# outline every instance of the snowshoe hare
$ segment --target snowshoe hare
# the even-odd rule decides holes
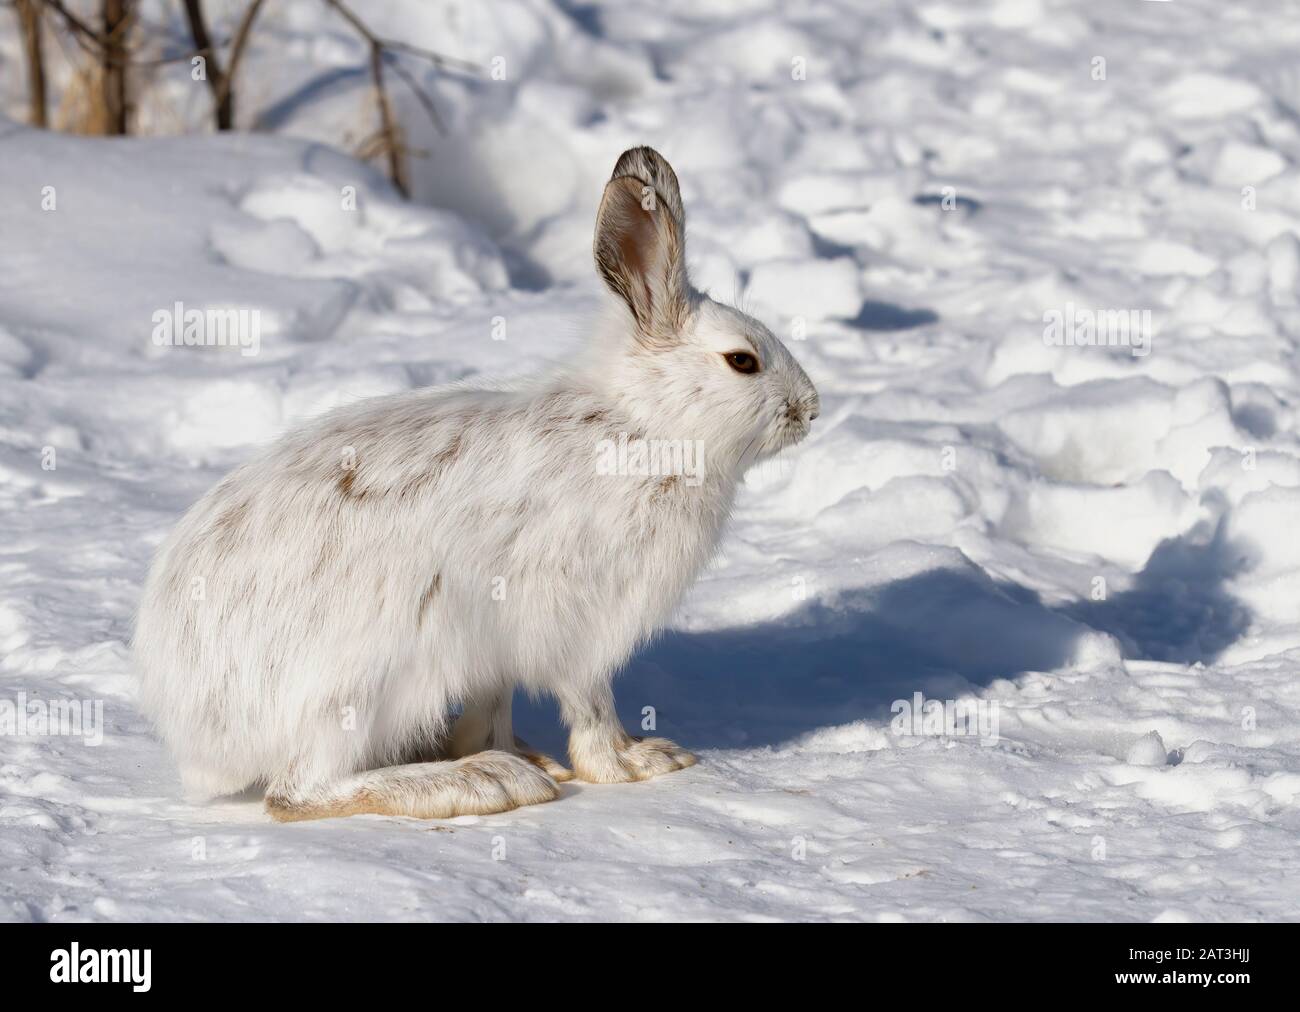
[[[134,640],[143,706],[176,758],[187,793],[200,798],[264,787],[269,814],[282,821],[372,813],[430,818],[499,812],[557,797],[557,781],[632,782],[692,765],[695,757],[667,739],[631,737],[616,718],[612,676],[667,618],[716,548],[739,481],[749,465],[803,439],[819,410],[818,394],[786,348],[759,322],[692,289],[686,271],[683,210],[675,172],[655,150],[641,146],[620,156],[599,206],[594,239],[595,266],[613,297],[583,352],[559,372],[509,389],[444,388],[370,399],[331,412],[284,437],[219,483],[186,514],[158,552],[144,590]],[[570,771],[515,740],[510,703],[516,687],[555,696],[569,731]],[[691,475],[645,466],[656,454],[678,460],[682,446],[702,448],[704,465]]]

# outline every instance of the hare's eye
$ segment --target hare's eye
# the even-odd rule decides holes
[[[751,374],[759,372],[759,362],[755,355],[747,352],[733,352],[724,354],[729,365],[736,371],[743,374]]]

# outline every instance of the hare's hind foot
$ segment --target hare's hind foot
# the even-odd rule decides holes
[[[560,792],[555,781],[539,767],[517,755],[501,751],[486,751],[452,762],[419,763],[371,770],[323,785],[274,787],[267,793],[266,809],[275,820],[283,822],[372,814],[428,818],[449,818],[462,815],[489,815],[555,799]]]

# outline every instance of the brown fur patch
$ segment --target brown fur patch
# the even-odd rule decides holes
[[[336,483],[338,490],[345,498],[355,501],[363,499],[366,495],[366,490],[355,488],[356,474],[356,468],[343,469]]]
[[[269,794],[265,801],[266,812],[277,822],[291,822],[344,817],[363,814],[404,814],[369,791],[361,790],[351,797],[332,803],[312,805],[292,802]]]
[[[463,433],[457,432],[450,443],[436,454],[434,458],[434,464],[441,469],[447,467],[459,457],[463,449],[464,442]]]
[[[433,578],[422,594],[417,607],[417,620],[419,625],[423,627],[425,613],[441,589],[441,574],[435,574]]]
[[[244,522],[248,514],[249,502],[245,500],[223,510],[215,519],[213,523],[213,532],[221,545],[230,545],[235,541],[244,526]]]
[[[421,775],[390,776],[389,782],[360,788],[345,796],[322,802],[297,801],[273,791],[266,794],[265,805],[266,812],[279,823],[367,814],[393,815],[420,818],[449,818],[461,815],[489,815],[518,808],[521,802],[513,797],[503,797],[501,790],[486,791],[487,781],[500,786],[504,775],[514,776],[491,757],[474,755],[459,761],[452,769],[441,771],[430,770],[426,781]],[[559,793],[552,782],[543,794],[522,803],[539,803],[555,799]]]

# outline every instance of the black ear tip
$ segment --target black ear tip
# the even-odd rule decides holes
[[[643,145],[626,149],[618,158],[611,178],[627,175],[635,176],[649,181],[666,172],[671,173],[671,167],[665,158],[655,149],[647,145]]]
[[[668,161],[654,148],[645,145],[626,149],[619,159],[610,178],[610,182],[626,177],[636,180],[643,186],[650,186],[669,210],[680,226],[684,226],[684,214],[677,176]]]
[[[649,159],[662,159],[662,156],[652,147],[648,145],[639,145],[626,149],[619,158],[620,162],[638,157],[643,157]]]

